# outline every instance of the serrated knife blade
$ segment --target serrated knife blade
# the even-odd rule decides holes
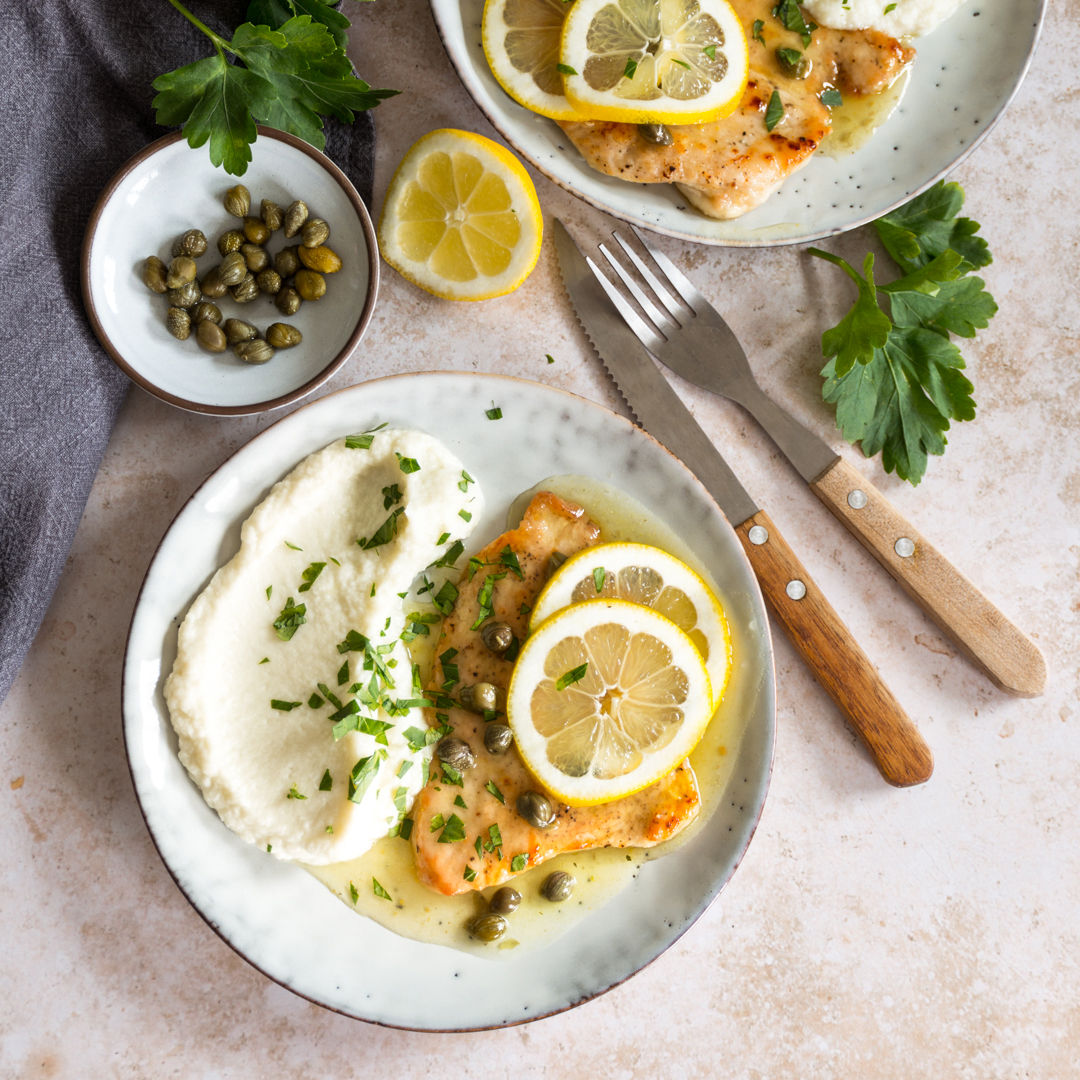
[[[597,281],[589,264],[560,220],[553,219],[554,241],[564,284],[583,329],[640,425],[674,454],[698,477],[734,527],[762,588],[762,592],[802,657],[861,737],[884,778],[898,787],[924,783],[932,774],[933,758],[922,736],[764,510],[757,505],[638,340],[626,326]]]

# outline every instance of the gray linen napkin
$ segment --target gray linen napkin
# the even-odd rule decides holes
[[[83,310],[79,280],[81,243],[93,204],[110,177],[129,157],[165,132],[154,123],[152,79],[207,54],[209,42],[164,0],[9,0],[0,6],[0,57],[6,77],[0,82],[0,448],[0,702],[5,697],[51,599],[128,383],[97,343]],[[351,127],[327,123],[327,153],[343,168],[366,201],[370,201],[375,127],[366,113]],[[245,0],[194,0],[187,6],[214,30],[227,36],[244,17]]]

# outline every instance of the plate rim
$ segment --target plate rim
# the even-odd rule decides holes
[[[318,372],[295,389],[276,397],[238,405],[217,405],[183,397],[163,389],[131,365],[114,343],[105,328],[95,300],[90,271],[92,253],[102,214],[120,186],[134,171],[158,153],[184,140],[183,131],[177,130],[158,138],[127,159],[112,176],[96,200],[84,234],[80,255],[80,284],[84,307],[95,336],[110,358],[133,382],[158,399],[189,412],[222,416],[240,416],[275,410],[302,399],[333,376],[351,355],[364,335],[372,318],[380,283],[380,259],[376,232],[368,210],[357,190],[343,170],[317,148],[290,133],[260,125],[256,127],[258,137],[280,142],[305,154],[324,169],[343,191],[356,212],[364,235],[368,264],[368,288],[358,319],[349,337],[337,354]]]
[[[744,569],[748,586],[762,619],[765,659],[763,674],[767,680],[765,757],[760,796],[748,820],[745,837],[725,878],[699,909],[657,951],[620,978],[554,1008],[523,1017],[468,1026],[442,1027],[397,1023],[368,1016],[322,1001],[263,967],[237,945],[193,899],[164,854],[147,815],[133,765],[129,729],[129,701],[136,693],[129,667],[135,624],[140,614],[147,585],[164,544],[177,522],[221,471],[228,467],[237,455],[304,410],[312,409],[327,401],[378,384],[431,376],[471,380],[477,373],[451,370],[425,370],[385,375],[337,389],[281,417],[230,452],[224,461],[208,472],[181,505],[157,541],[139,587],[128,626],[121,667],[120,708],[124,756],[139,812],[157,855],[182,896],[205,924],[238,956],[271,982],[323,1009],[354,1020],[394,1030],[442,1034],[478,1032],[520,1026],[566,1012],[606,994],[646,969],[685,935],[709,909],[731,881],[745,857],[762,818],[771,785],[776,749],[777,709],[776,663],[771,624],[757,578],[742,547],[736,544],[734,553]],[[609,407],[568,390],[517,376],[485,371],[482,377],[497,379],[566,397],[607,414],[644,438],[677,464],[733,532],[732,525],[693,471],[655,437]],[[182,611],[172,617],[179,620]]]
[[[793,246],[811,243],[855,230],[893,211],[924,192],[963,163],[993,130],[1009,107],[1025,81],[1041,37],[1049,0],[1038,0],[1029,48],[1015,80],[993,115],[970,142],[954,158],[925,181],[884,208],[861,216],[849,224],[810,232],[799,237],[783,238],[730,238],[706,236],[676,229],[613,207],[597,197],[577,189],[571,182],[558,176],[520,145],[508,132],[500,114],[488,108],[474,93],[457,59],[448,46],[446,32],[441,15],[444,9],[449,10],[449,0],[429,0],[429,9],[444,51],[461,84],[475,105],[511,148],[549,180],[565,191],[589,205],[626,223],[671,238],[716,247],[751,249]],[[454,0],[456,10],[460,10],[460,0]]]

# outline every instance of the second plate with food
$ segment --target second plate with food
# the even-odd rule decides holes
[[[710,244],[755,247],[807,242],[848,230],[881,216],[931,185],[969,154],[1000,118],[1024,78],[1037,40],[1046,0],[1025,0],[991,5],[967,2],[934,32],[914,42],[917,55],[904,96],[890,118],[856,152],[831,158],[820,151],[760,207],[732,221],[711,220],[690,207],[673,185],[629,183],[591,169],[555,122],[528,111],[507,96],[492,75],[482,48],[481,22],[484,0],[431,0],[432,11],[447,52],[470,95],[504,138],[548,178],[593,205],[621,219],[661,233]],[[767,20],[772,5],[761,3],[762,18]]]
[[[443,373],[393,376],[337,392],[290,415],[252,440],[205,482],[170,526],[148,571],[131,625],[124,669],[123,704],[126,746],[137,796],[156,846],[180,888],[203,917],[233,948],[269,977],[321,1005],[367,1021],[422,1030],[462,1030],[520,1023],[572,1007],[613,987],[653,960],[693,924],[732,876],[748,845],[762,809],[770,775],[775,715],[774,678],[767,617],[755,579],[735,534],[695,477],[661,446],[621,416],[567,393],[509,377]],[[442,441],[481,486],[485,508],[470,537],[470,551],[498,536],[521,505],[521,495],[555,476],[577,475],[600,501],[588,508],[602,522],[640,508],[669,531],[675,551],[714,583],[730,622],[734,668],[724,700],[726,734],[702,763],[716,782],[703,784],[705,812],[663,857],[647,859],[618,892],[536,947],[466,951],[402,936],[356,912],[297,864],[282,862],[227,830],[181,766],[162,688],[176,655],[178,625],[188,607],[217,569],[238,549],[240,526],[271,486],[307,455],[342,436],[382,425],[422,430]],[[459,918],[469,919],[473,909],[466,895]]]

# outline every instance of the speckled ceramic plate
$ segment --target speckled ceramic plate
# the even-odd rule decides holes
[[[763,805],[771,766],[775,708],[773,666],[767,619],[755,578],[734,533],[697,480],[662,447],[623,418],[573,395],[509,377],[443,373],[391,377],[343,390],[295,412],[255,438],[208,479],[171,525],[148,571],[132,621],[124,666],[123,709],[127,751],[138,799],[159,852],[186,897],[225,941],[266,975],[318,1004],[367,1021],[425,1030],[459,1030],[519,1023],[572,1007],[620,983],[664,951],[696,920],[732,875],[750,840]],[[175,656],[177,627],[187,607],[216,569],[238,548],[240,524],[268,489],[300,459],[335,438],[385,422],[427,431],[444,441],[482,485],[487,509],[472,538],[485,541],[502,530],[513,497],[552,475],[579,473],[620,488],[665,520],[688,545],[725,600],[738,660],[728,696],[735,695],[745,728],[731,751],[731,776],[716,807],[687,843],[644,867],[619,896],[541,949],[507,953],[492,959],[402,938],[353,912],[304,870],[277,860],[234,836],[207,806],[180,764],[161,689]],[[503,412],[501,421],[485,418],[494,401]]]
[[[133,381],[162,400],[186,410],[221,415],[243,415],[275,409],[300,400],[333,375],[356,348],[372,316],[378,288],[379,264],[375,231],[363,201],[345,174],[326,156],[302,140],[284,133],[260,127],[251,162],[243,178],[231,177],[212,165],[205,147],[193,151],[177,132],[156,141],[127,162],[106,186],[92,214],[83,247],[82,282],[84,301],[95,333],[113,360]],[[223,192],[239,181],[249,188],[256,212],[264,197],[285,206],[298,197],[331,225],[331,246],[343,260],[343,270],[329,277],[326,296],[286,320],[265,294],[243,305],[227,297],[216,301],[225,316],[252,322],[263,332],[277,320],[295,325],[305,337],[299,346],[278,352],[268,363],[251,366],[228,352],[210,355],[198,346],[194,336],[179,342],[166,328],[167,299],[151,293],[141,281],[141,267],[149,254],[170,262],[172,240],[189,228],[200,228],[210,241],[209,251],[197,260],[200,277],[220,260],[215,241],[221,233],[240,224],[222,208]],[[277,232],[266,246],[271,255],[292,242]]]
[[[487,66],[481,43],[482,0],[430,0],[433,14],[448,54],[469,93],[504,138],[545,175],[565,189],[617,217],[661,233],[710,244],[755,247],[807,242],[854,228],[884,214],[926,188],[964,159],[999,120],[1027,71],[1042,22],[1045,0],[971,0],[933,33],[915,42],[918,54],[903,100],[885,123],[856,153],[832,159],[819,153],[760,208],[727,223],[708,219],[689,206],[673,185],[639,185],[607,176],[590,168],[554,122],[525,110],[503,92]]]

